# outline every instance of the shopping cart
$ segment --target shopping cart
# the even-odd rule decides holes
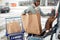
[[[22,22],[21,17],[9,17],[11,18],[6,18],[6,35],[8,40],[23,40],[24,36],[24,31],[22,26]],[[17,20],[21,26],[22,27],[22,31],[21,32],[8,34],[7,29],[7,23],[14,21],[15,20]]]

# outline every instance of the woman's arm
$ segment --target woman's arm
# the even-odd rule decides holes
[[[53,14],[51,13],[45,14],[40,10],[42,9],[39,9],[40,11],[41,16],[51,16]]]

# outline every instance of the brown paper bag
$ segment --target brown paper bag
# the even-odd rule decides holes
[[[14,33],[21,32],[21,28],[19,22],[15,21],[8,23],[7,26],[7,30],[8,34]]]
[[[57,18],[54,16],[50,16],[47,21],[45,25],[46,30],[50,30],[51,27],[52,29],[52,25],[53,21]]]
[[[22,15],[23,26],[26,32],[28,33],[40,35],[42,31],[40,20],[40,16],[37,12],[37,14],[34,14]]]

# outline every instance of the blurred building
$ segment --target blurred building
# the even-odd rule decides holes
[[[1,0],[0,2],[0,6],[1,4],[5,4],[16,3],[17,5],[18,6],[26,6],[30,5],[33,1],[34,0]],[[41,6],[53,6],[57,5],[57,4],[59,0],[41,0],[40,3]]]

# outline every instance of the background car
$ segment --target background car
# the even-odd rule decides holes
[[[10,10],[10,8],[6,6],[4,7],[5,6],[0,6],[0,13],[8,13]]]

